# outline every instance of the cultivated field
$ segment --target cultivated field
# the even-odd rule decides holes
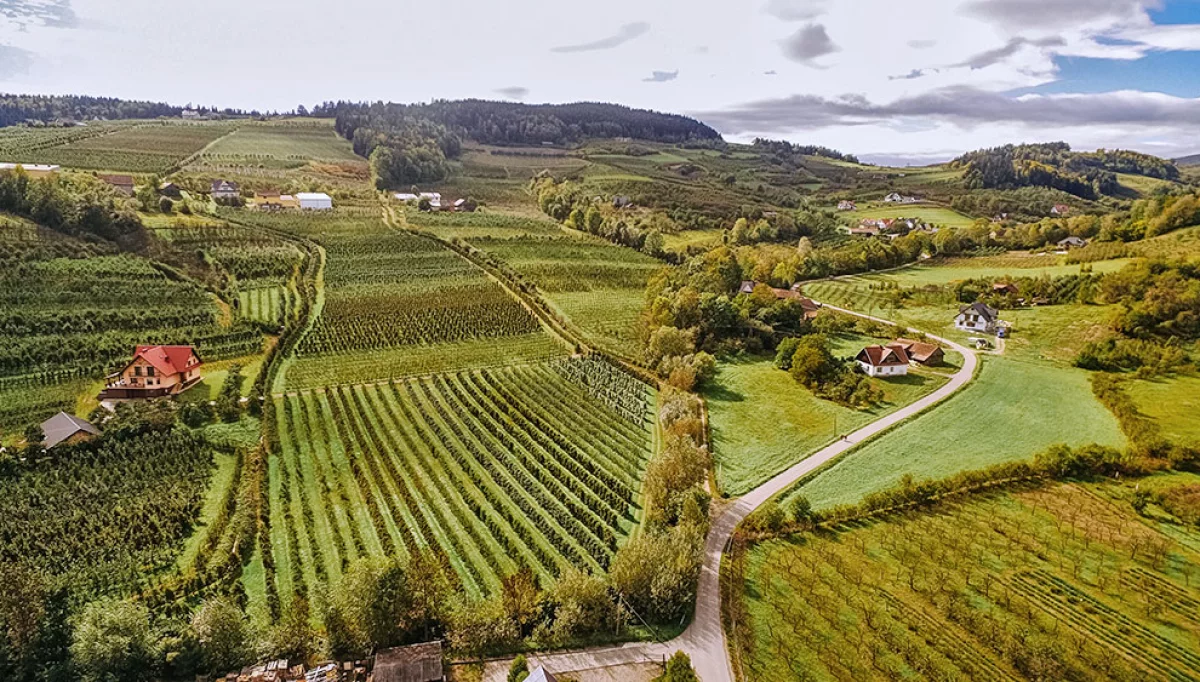
[[[135,125],[126,125],[105,129],[101,133],[75,138],[63,136],[60,144],[32,149],[28,147],[16,160],[40,163],[52,163],[71,168],[122,171],[141,173],[164,173],[176,167],[212,142],[234,130],[235,124],[221,123],[195,124],[155,122],[140,122]]]
[[[354,154],[349,141],[337,135],[328,121],[289,121],[246,124],[209,147],[198,161],[204,164],[242,164],[253,165],[257,163],[290,162],[297,166],[309,161],[352,162],[361,163],[365,160]]]
[[[365,555],[407,556],[427,546],[444,555],[468,594],[494,594],[501,578],[524,564],[551,578],[569,564],[597,570],[606,567],[617,547],[637,523],[640,480],[651,449],[653,392],[602,362],[578,359],[482,371],[443,374],[416,379],[291,393],[275,400],[281,449],[270,461],[270,512],[273,568],[267,582],[286,605],[294,593],[319,598],[323,586],[339,575],[349,560]]]
[[[1121,493],[1098,496],[1094,485],[1050,484],[1014,492],[983,494],[942,503],[933,508],[850,524],[834,531],[766,541],[737,551],[730,564],[735,600],[735,662],[746,680],[881,680],[885,679],[976,680],[1192,680],[1200,678],[1200,592],[1195,582],[1200,569],[1196,527],[1175,526],[1170,536],[1148,527],[1129,506],[1133,485],[1127,483]]]
[[[865,494],[892,486],[906,473],[919,478],[941,478],[962,471],[982,468],[996,463],[1025,459],[1057,442],[1075,446],[1093,443],[1121,447],[1126,443],[1113,416],[1093,398],[1086,371],[1040,363],[1029,363],[998,357],[983,357],[979,376],[952,398],[851,452],[835,465],[790,492],[788,498],[803,494],[819,509],[859,501]]]

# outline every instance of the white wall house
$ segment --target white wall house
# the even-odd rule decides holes
[[[296,193],[296,198],[299,202],[299,207],[303,210],[331,210],[333,206],[331,197],[324,193],[305,193]]]
[[[869,377],[890,377],[907,375],[909,367],[909,359],[905,351],[898,347],[887,347],[875,345],[865,347],[856,358],[858,365]]]
[[[965,331],[994,333],[1000,323],[998,311],[982,303],[976,303],[962,307],[955,319],[955,328]]]

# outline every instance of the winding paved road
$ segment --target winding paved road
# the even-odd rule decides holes
[[[695,615],[689,627],[679,636],[665,643],[630,643],[618,646],[528,656],[531,661],[544,666],[552,671],[575,671],[650,660],[659,661],[678,650],[687,652],[702,682],[732,682],[734,678],[722,626],[719,573],[722,556],[736,526],[756,508],[803,477],[864,441],[946,399],[967,384],[973,377],[978,361],[974,351],[952,341],[926,334],[930,338],[960,353],[963,358],[963,366],[947,383],[932,393],[860,429],[816,452],[735,501],[714,521],[707,538],[704,561],[698,588]],[[827,305],[831,310],[892,325],[890,321]]]

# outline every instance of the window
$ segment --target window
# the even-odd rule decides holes
[[[155,375],[155,371],[154,367],[147,367],[146,369],[148,378],[149,377],[154,377]]]
[[[134,375],[139,377],[142,376],[142,367],[138,366],[134,368]]]

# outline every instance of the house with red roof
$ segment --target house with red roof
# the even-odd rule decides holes
[[[902,347],[872,345],[864,348],[855,359],[864,373],[871,377],[888,376],[902,376],[907,374],[910,361],[906,351]]]
[[[134,356],[124,369],[107,377],[106,387],[99,396],[101,400],[112,399],[146,399],[176,395],[201,381],[200,369],[202,362],[192,346],[138,345],[135,350]]]

